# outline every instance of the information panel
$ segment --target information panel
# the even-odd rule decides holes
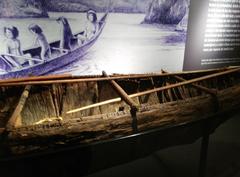
[[[205,1],[191,0],[189,20],[188,37],[186,45],[184,64],[184,70],[191,70],[204,69],[217,68],[227,66],[240,65],[240,0],[203,0]]]

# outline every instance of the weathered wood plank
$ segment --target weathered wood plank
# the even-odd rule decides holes
[[[159,103],[159,101],[157,93],[151,93],[153,94],[146,95],[139,97],[139,102],[142,104],[155,104]],[[141,92],[147,90],[156,88],[154,82],[152,78],[148,78],[146,79],[141,79],[139,85],[138,91]]]
[[[100,111],[98,107],[90,109],[80,112],[78,112],[70,114],[66,114],[68,111],[73,109],[77,107],[80,107],[96,103],[97,102],[99,98],[98,89],[98,84],[95,82],[86,82],[84,83],[68,84],[65,91],[63,101],[62,115],[63,119],[70,119],[76,117],[81,117],[88,116],[96,114],[100,114]]]
[[[25,105],[21,113],[22,119],[23,117],[22,121],[23,125],[30,125],[35,123],[43,119],[50,118],[55,118],[59,115],[57,115],[57,111],[55,107],[51,92],[51,87],[45,87],[42,86],[38,87],[33,87],[32,90],[31,94],[28,98],[28,100]]]

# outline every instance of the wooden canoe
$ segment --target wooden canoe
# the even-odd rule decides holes
[[[4,72],[0,72],[0,79],[21,78],[21,77],[36,76],[44,75],[52,71],[54,71],[79,59],[81,59],[97,40],[101,34],[104,28],[108,14],[107,12],[99,21],[99,29],[93,38],[88,41],[81,46],[77,46],[77,39],[73,39],[72,41],[72,45],[73,49],[67,52],[67,51],[61,53],[60,50],[57,50],[60,44],[60,41],[56,41],[49,44],[52,50],[52,54],[53,58],[50,59],[43,63],[44,62],[36,62],[36,64],[23,66],[21,69],[13,70],[12,69],[4,55],[0,55],[0,67],[2,66],[1,70],[7,70]],[[35,56],[36,54],[40,54],[40,48],[34,48],[27,50],[23,51],[24,54],[31,54],[31,56]],[[32,60],[37,61],[41,59],[29,58]],[[78,33],[74,35],[77,38]]]
[[[202,72],[172,73],[137,75],[119,75],[107,76],[106,73],[102,76],[87,78],[82,77],[71,79],[66,78],[54,80],[49,83],[43,80],[38,82],[30,81],[26,83],[20,83],[16,82],[0,84],[0,128],[1,146],[5,148],[10,155],[29,154],[47,150],[51,147],[57,148],[88,144],[120,138],[141,133],[158,128],[162,128],[177,127],[183,125],[190,125],[194,122],[200,121],[235,110],[240,109],[240,67],[217,70],[213,70]]]

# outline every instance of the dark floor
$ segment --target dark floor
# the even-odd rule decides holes
[[[86,177],[123,177],[127,176],[148,177],[193,177],[197,176],[198,168],[198,164],[200,149],[201,142],[200,140],[191,145],[179,146],[159,151],[151,155],[141,159],[122,165],[118,166],[95,173]],[[208,155],[207,174],[208,177],[240,177],[240,115],[238,115],[229,120],[218,128],[215,133],[211,135],[210,140]]]

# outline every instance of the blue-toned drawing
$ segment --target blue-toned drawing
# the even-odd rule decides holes
[[[80,75],[101,74],[102,69],[109,73],[143,73],[160,71],[161,69],[174,70],[182,70],[183,58],[186,38],[189,2],[189,0],[76,0],[72,1],[58,0],[1,0],[0,6],[0,79],[18,78],[23,77],[69,73],[75,75]]]

